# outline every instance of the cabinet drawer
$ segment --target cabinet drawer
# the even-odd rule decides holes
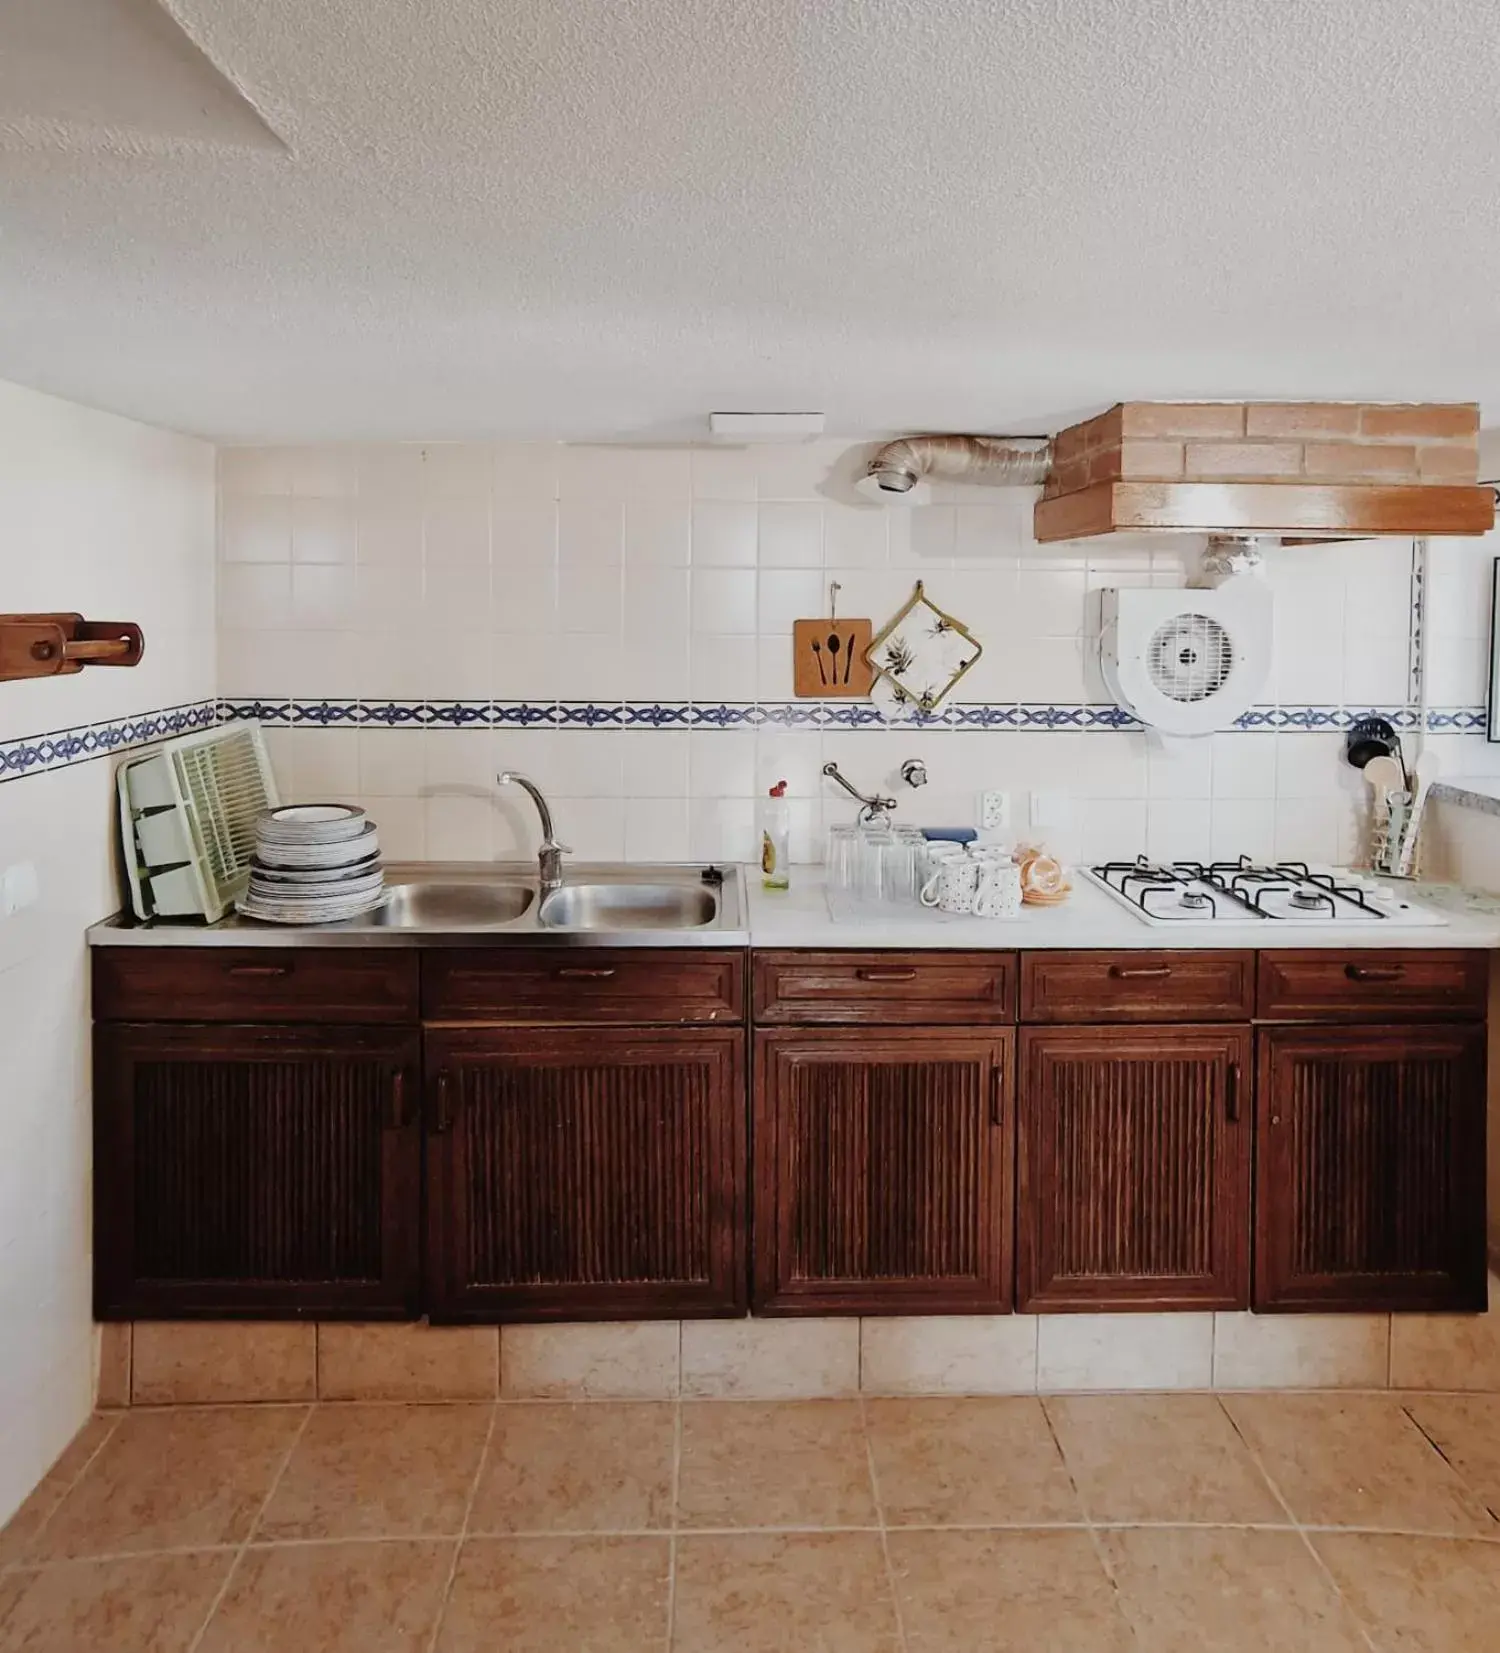
[[[1370,950],[1353,952],[1322,950],[1260,953],[1258,973],[1258,1016],[1267,1020],[1344,1019],[1475,1019],[1485,1015],[1488,984],[1488,957],[1483,952],[1447,950]]]
[[[422,1002],[425,1019],[519,1025],[583,1023],[649,1024],[734,1023],[744,1020],[744,955],[688,950],[547,950],[516,951],[442,950],[423,955]]]
[[[99,948],[93,951],[94,1014],[97,1020],[117,1021],[382,1023],[417,1020],[418,970],[415,952],[388,950],[193,947],[170,949]]]
[[[872,1023],[880,1025],[987,1024],[1015,1021],[1016,954],[977,952],[757,952],[754,963],[754,1012],[757,1022],[768,1024]]]
[[[1131,951],[1117,952],[1034,952],[1023,955],[1021,973],[1021,1021],[1029,1023],[1089,1023],[1155,1021],[1249,1021],[1254,1009],[1254,954],[1247,952]]]

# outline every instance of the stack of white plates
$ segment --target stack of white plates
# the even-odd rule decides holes
[[[313,804],[262,810],[256,821],[256,851],[252,858],[248,890],[236,905],[241,914],[266,921],[293,924],[330,923],[355,917],[380,905],[385,894],[377,831],[361,809],[345,805]]]

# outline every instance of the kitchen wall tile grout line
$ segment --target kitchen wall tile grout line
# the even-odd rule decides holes
[[[1324,1577],[1372,1653],[1378,1653],[1378,1645],[1371,1630],[1341,1587],[1331,1569],[1312,1541],[1308,1530],[1297,1516],[1285,1494],[1265,1463],[1261,1454],[1242,1429],[1220,1397],[1217,1401],[1220,1410],[1241,1442],[1273,1495],[1283,1508],[1320,1574]]]
[[[433,1653],[437,1646],[467,1539],[478,1490],[487,1467],[498,1417],[498,1399],[490,1403],[488,1421],[484,1440],[466,1498],[458,1536],[455,1541],[447,1575],[427,1643],[427,1653]],[[497,1389],[498,1385],[498,1331],[497,1327]]]
[[[187,1649],[187,1653],[198,1653],[209,1628],[227,1595],[244,1558],[284,1477],[292,1457],[308,1430],[314,1413],[315,1402],[305,1406],[304,1415],[289,1444],[249,1527],[194,1638]]]
[[[857,1397],[860,1415],[861,1432],[865,1448],[867,1468],[877,1521],[885,1574],[896,1626],[898,1644],[903,1653],[909,1653],[909,1645],[890,1548],[887,1520],[881,1491],[873,1437],[869,1424],[867,1397],[861,1394]],[[861,1322],[861,1344],[863,1327]]]

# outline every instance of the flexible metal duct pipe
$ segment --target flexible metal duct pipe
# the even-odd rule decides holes
[[[909,492],[921,479],[932,476],[1006,487],[1043,484],[1051,466],[1052,448],[1051,438],[956,435],[919,435],[898,439],[883,446],[866,466],[866,492],[902,495]]]

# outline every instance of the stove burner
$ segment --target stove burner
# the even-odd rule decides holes
[[[1109,862],[1089,870],[1094,878],[1147,917],[1225,920],[1268,920],[1319,917],[1335,922],[1388,917],[1361,880],[1341,881],[1329,872],[1315,872],[1301,860],[1259,865],[1246,856],[1230,861],[1154,863],[1141,855],[1134,861]]]

